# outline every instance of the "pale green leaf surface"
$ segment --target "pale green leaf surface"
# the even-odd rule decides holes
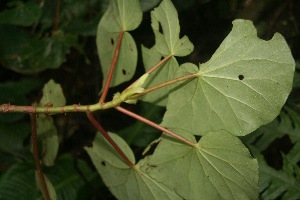
[[[59,139],[55,125],[52,117],[44,114],[39,114],[37,118],[37,133],[40,140],[42,140],[42,145],[43,149],[42,158],[43,164],[47,166],[51,166],[54,165],[55,160],[57,156],[59,148]]]
[[[151,25],[155,35],[156,44],[155,47],[163,56],[171,55],[178,56],[185,56],[189,54],[193,51],[194,47],[192,43],[189,40],[187,36],[183,36],[181,39],[179,38],[180,28],[178,16],[176,9],[170,0],[163,0],[160,5],[151,12],[151,17],[152,21]]]
[[[204,135],[211,130],[219,130],[224,129],[236,135],[245,135],[253,131],[262,125],[269,123],[278,115],[290,92],[292,86],[295,63],[288,46],[284,38],[280,34],[276,33],[270,42],[259,39],[256,35],[256,31],[251,21],[243,20],[234,20],[232,30],[209,61],[200,66],[200,70],[196,67],[189,66],[179,69],[177,76],[186,75],[192,73],[199,73],[199,78],[181,86],[182,87],[170,95],[166,113],[164,117],[163,123],[167,128],[186,130],[196,135]]]
[[[178,69],[179,65],[177,61],[174,57],[171,57],[165,64],[149,75],[149,76],[144,85],[144,88],[149,88],[153,86],[157,85],[170,80],[174,78],[177,69]],[[155,103],[157,105],[162,106],[166,106],[169,92],[172,87],[173,86],[168,86],[164,87],[149,93],[145,95],[140,99],[147,102]],[[157,52],[155,48],[148,49],[146,48],[142,48],[142,49],[144,64],[146,71],[150,69],[156,64],[160,61],[161,55]]]
[[[149,200],[158,199],[168,199],[172,200],[181,199],[176,193],[169,188],[163,184],[158,182],[145,173],[144,174],[145,167],[150,167],[144,163],[148,160],[143,160],[138,163],[135,167],[135,169],[128,167],[119,156],[116,152],[104,138],[98,134],[95,139],[93,143],[93,147],[89,148],[85,148],[92,160],[97,170],[102,177],[105,183],[116,198],[121,200],[126,199],[130,200],[133,199]],[[114,134],[109,134],[113,139],[121,148],[133,163],[135,163],[134,155],[129,146],[118,136]]]
[[[118,60],[116,64],[113,78],[110,86],[116,86],[122,83],[130,80],[133,76],[135,72],[137,63],[137,55],[138,57],[136,45],[133,38],[129,33],[125,32],[122,41],[119,53]],[[102,69],[103,77],[104,77],[102,87],[103,87],[106,81],[112,61],[113,56],[116,46],[117,40],[119,33],[110,33],[103,29],[99,25],[97,37],[97,42],[98,52]]]
[[[139,0],[111,0],[109,6],[107,10],[103,16],[100,22],[100,26],[106,30],[107,32],[114,33],[112,32],[130,31],[135,29],[138,27],[142,20],[142,12]]]
[[[142,12],[140,4],[138,0],[111,0],[109,6],[107,10],[100,21],[98,26],[96,42],[104,79],[102,86],[103,87],[107,79],[107,77],[112,61],[113,56],[116,46],[119,33],[123,31],[130,31],[136,29],[141,22],[142,18]],[[132,37],[128,32],[124,33],[119,53],[118,59],[115,68],[114,76],[110,86],[116,86],[131,79],[135,72],[136,67],[137,63],[137,50],[135,42]]]
[[[170,140],[165,138],[160,142],[149,162],[149,166],[156,166],[151,168],[147,168],[146,172],[159,182],[162,182],[175,190],[175,192],[186,199],[196,199],[200,200],[213,199],[226,199],[230,200],[234,199],[238,200],[243,199],[258,199],[258,165],[256,159],[252,158],[248,150],[237,137],[225,131],[213,132],[207,134],[201,138],[196,147],[192,147],[174,140]],[[191,141],[195,141],[194,137],[190,134],[184,133],[183,135]]]
[[[47,191],[48,189],[49,195],[51,200],[57,200],[56,192],[54,187],[53,185],[47,176],[44,174],[45,181],[47,186]],[[47,199],[39,176],[37,170],[35,170],[35,176],[36,184],[38,189],[42,194],[45,200],[46,199]]]
[[[66,100],[63,94],[62,88],[61,88],[60,84],[55,83],[51,78],[44,86],[43,89],[43,96],[41,100],[40,101],[40,105],[45,106],[49,103],[52,103],[53,106],[63,106],[66,104]]]

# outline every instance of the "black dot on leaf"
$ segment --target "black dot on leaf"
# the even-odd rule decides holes
[[[123,69],[122,70],[122,74],[125,75],[127,74],[127,71]]]
[[[101,164],[102,166],[106,166],[106,165],[105,161],[102,161]]]
[[[243,80],[244,78],[244,76],[242,75],[240,75],[238,76],[239,80]]]
[[[162,35],[163,34],[163,30],[160,22],[159,25],[159,31]]]
[[[114,41],[112,37],[111,40],[111,44],[114,45]]]

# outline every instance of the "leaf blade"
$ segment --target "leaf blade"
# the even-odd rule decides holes
[[[256,31],[251,21],[241,20],[237,20],[233,22],[233,29],[209,61],[200,67],[198,79],[190,82],[171,94],[163,124],[168,127],[174,129],[183,129],[195,134],[205,135],[208,131],[213,130],[217,131],[223,129],[240,136],[245,135],[253,131],[259,127],[272,121],[279,113],[291,90],[295,64],[290,52],[289,48],[284,39],[281,35],[275,34],[272,40],[268,41],[264,41],[256,37]],[[177,77],[192,71],[197,73],[197,69],[189,67],[189,68],[178,70]],[[190,120],[190,123],[186,123],[187,116]]]

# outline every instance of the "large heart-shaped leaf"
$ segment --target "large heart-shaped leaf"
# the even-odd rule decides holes
[[[230,200],[234,199],[238,200],[243,199],[258,199],[258,165],[257,160],[252,158],[248,150],[237,137],[225,131],[219,132],[211,132],[202,137],[195,147],[189,146],[180,142],[165,138],[160,143],[148,163],[149,166],[146,171],[149,175],[158,181],[163,183],[172,188],[181,196],[185,199],[226,199]],[[196,142],[194,137],[190,134],[184,133],[184,136],[191,141]]]
[[[99,134],[98,134],[95,139],[91,148],[85,148],[91,158],[97,170],[102,177],[105,183],[116,198],[122,200],[140,199],[144,200],[163,199],[170,200],[183,199],[179,196],[172,190],[164,184],[157,181],[144,172],[150,166],[146,164],[147,159],[140,161],[134,168],[130,168],[120,157],[108,142]],[[135,159],[133,153],[130,148],[123,139],[118,136],[114,134],[109,134],[113,139],[120,147],[132,162],[135,163]]]
[[[182,85],[182,87],[170,95],[166,114],[164,118],[163,124],[169,128],[177,130],[187,130],[196,135],[203,135],[212,130],[219,130],[224,129],[236,135],[245,135],[253,131],[262,125],[269,123],[278,115],[290,92],[292,86],[295,63],[288,46],[284,38],[280,34],[276,33],[270,42],[262,40],[257,37],[255,28],[251,21],[243,20],[235,20],[233,23],[233,29],[220,46],[210,60],[206,63],[200,66],[200,71],[196,66],[190,65],[186,65],[178,71],[177,76],[181,76],[193,73],[198,73],[199,77],[197,79]]]

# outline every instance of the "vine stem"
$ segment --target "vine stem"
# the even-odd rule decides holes
[[[135,166],[129,159],[116,143],[114,141],[105,130],[100,124],[101,123],[98,123],[94,117],[91,112],[87,112],[87,116],[90,121],[94,126],[103,136],[112,146],[118,153],[123,159],[130,168],[134,168]]]
[[[30,115],[31,123],[32,134],[32,138],[33,154],[35,162],[37,169],[38,175],[40,179],[42,185],[43,191],[44,191],[46,200],[50,200],[50,197],[48,189],[46,183],[45,179],[40,162],[39,156],[38,153],[37,137],[36,122],[36,114],[31,113]]]
[[[147,119],[128,110],[119,106],[117,106],[116,109],[121,112],[140,121],[153,127],[175,138],[193,147],[196,147],[196,144],[177,134],[176,133],[169,130]]]
[[[172,84],[182,81],[189,79],[198,77],[200,75],[198,74],[191,74],[189,75],[188,75],[174,79],[171,80],[157,85],[146,89],[142,92],[137,94],[135,94],[131,97],[134,99],[139,98],[139,97],[144,95],[153,91]]]
[[[125,32],[126,31],[121,31],[118,37],[118,38],[115,51],[113,56],[112,61],[109,72],[107,78],[107,79],[104,86],[103,91],[101,95],[100,100],[101,105],[103,105],[105,101],[106,95],[107,97],[108,90],[110,86],[113,76],[119,53],[122,41],[123,36]]]

